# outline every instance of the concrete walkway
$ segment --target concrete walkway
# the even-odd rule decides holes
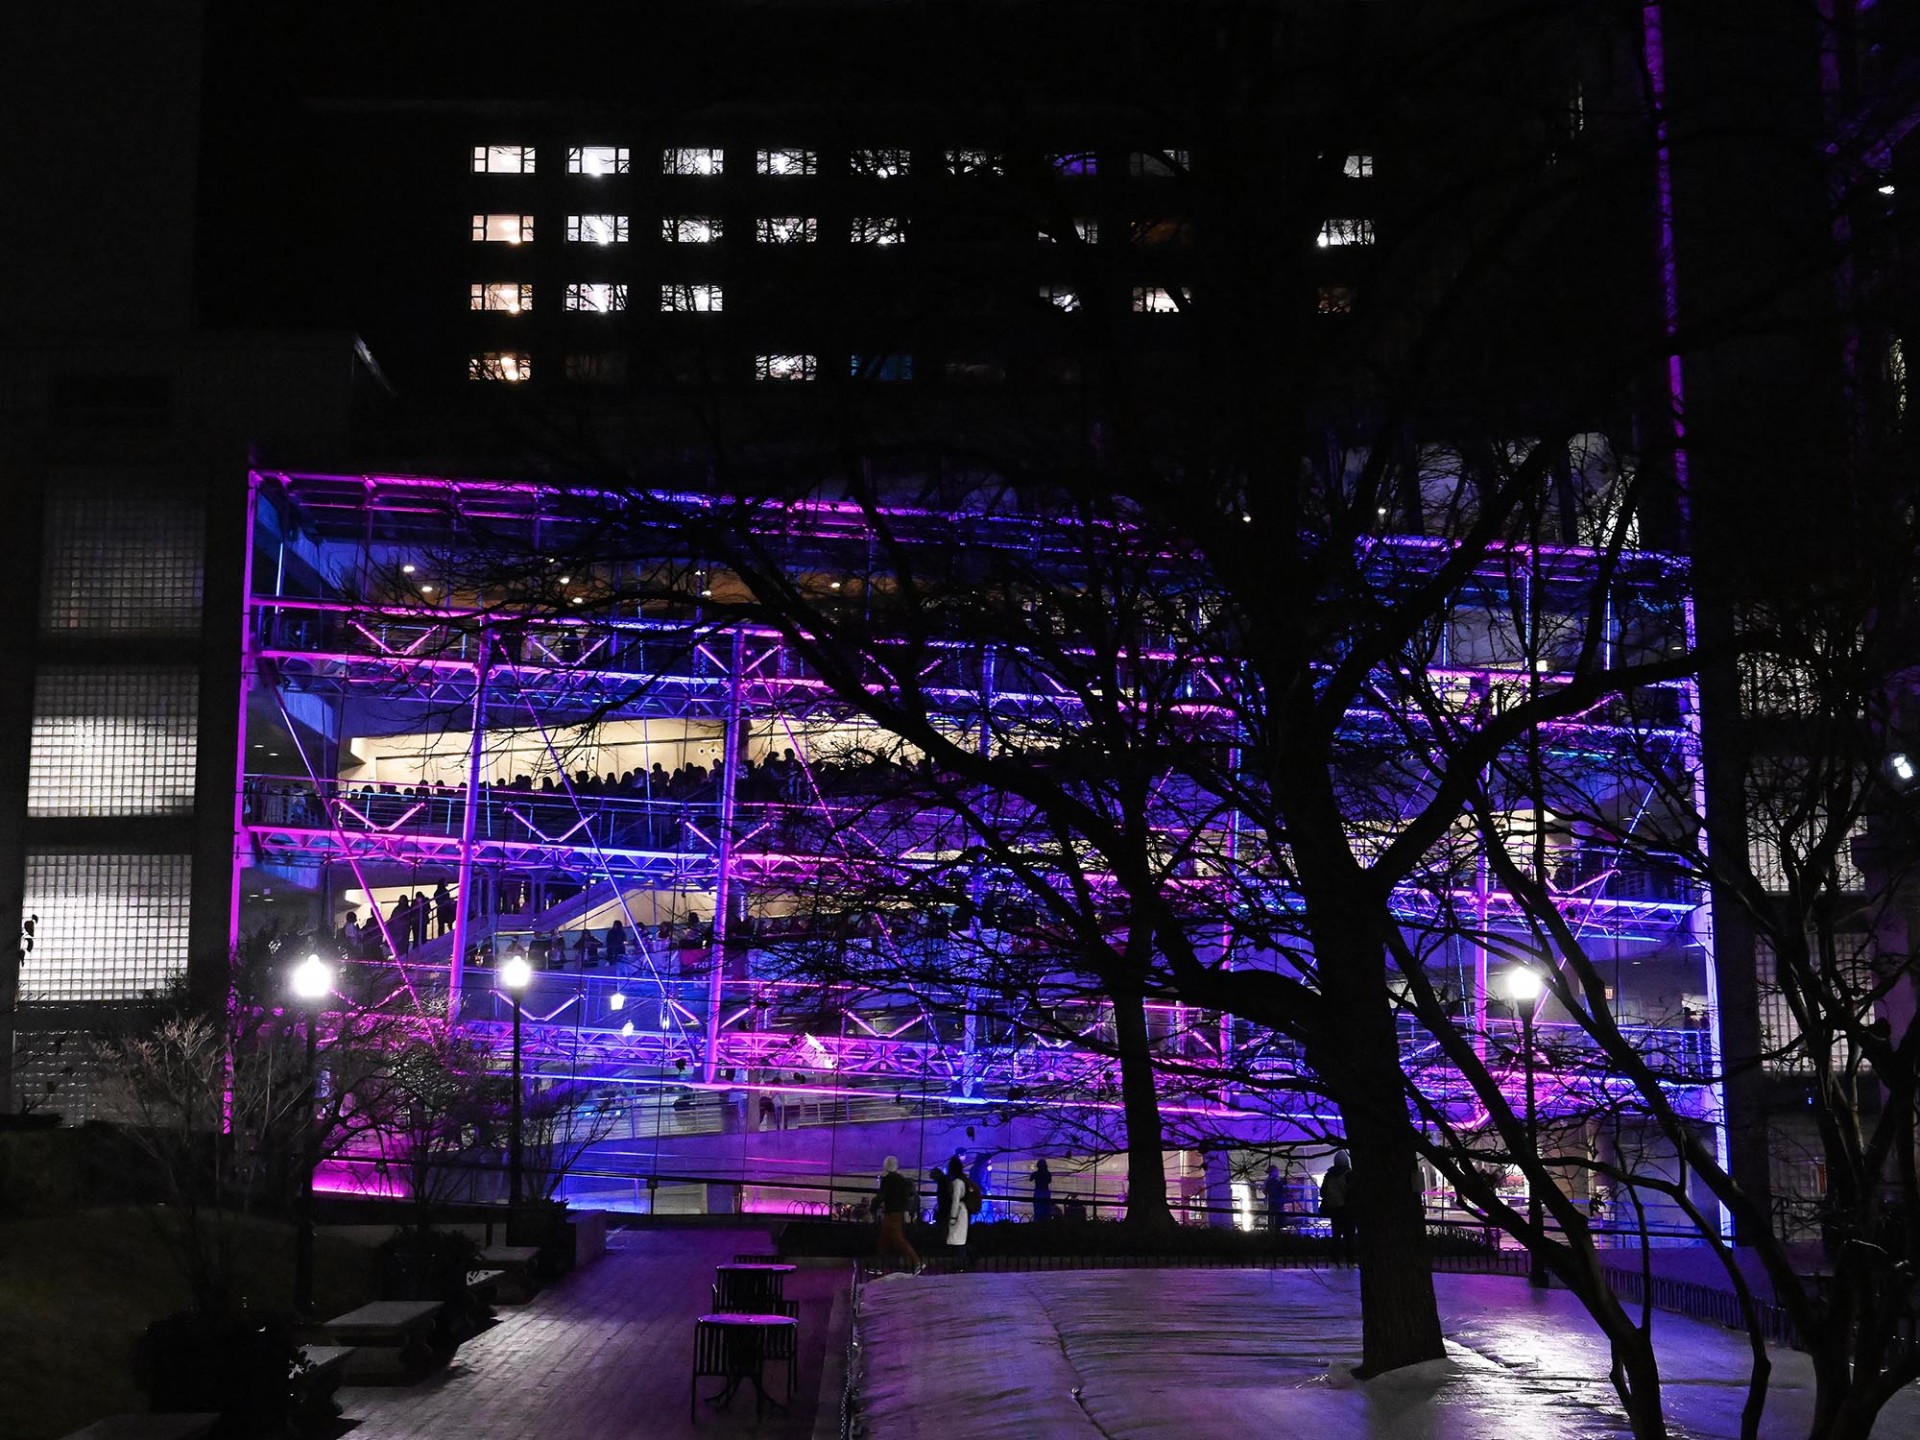
[[[722,1410],[702,1401],[697,1426],[688,1425],[688,1393],[695,1316],[708,1311],[715,1264],[730,1262],[735,1253],[771,1250],[765,1230],[664,1228],[615,1232],[605,1257],[549,1287],[525,1306],[499,1308],[500,1322],[463,1344],[449,1367],[410,1387],[347,1387],[339,1392],[350,1440],[524,1440],[524,1436],[579,1440],[661,1440],[742,1432],[772,1440],[807,1440],[813,1436],[834,1296],[848,1287],[850,1265],[803,1269],[789,1278],[785,1294],[800,1302],[801,1351],[796,1395],[790,1411],[768,1408],[757,1421],[750,1392]],[[829,1399],[829,1416],[838,1419],[838,1387]],[[717,1386],[703,1380],[703,1396]]]
[[[1015,1435],[1070,1440],[1627,1440],[1628,1429],[1607,1379],[1607,1347],[1569,1293],[1533,1291],[1517,1278],[1436,1275],[1449,1358],[1356,1383],[1349,1372],[1359,1359],[1358,1281],[1352,1271],[1145,1270],[900,1277],[866,1284],[861,1302],[866,1374],[860,1391],[866,1432],[874,1440],[976,1440]],[[1747,1370],[1743,1334],[1662,1314],[1654,1324],[1672,1433],[1700,1440],[1734,1440]],[[1777,1349],[1762,1440],[1804,1440],[1811,1413],[1811,1369],[1806,1356]],[[1879,1418],[1875,1440],[1920,1436],[1920,1386],[1903,1391]]]

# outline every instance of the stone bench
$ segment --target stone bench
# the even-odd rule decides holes
[[[480,1254],[481,1263],[494,1273],[500,1303],[517,1304],[530,1300],[539,1287],[538,1267],[541,1252],[538,1246],[516,1245],[495,1245],[483,1249]]]
[[[300,1347],[300,1368],[296,1388],[297,1404],[304,1412],[338,1416],[339,1408],[332,1397],[346,1377],[348,1364],[358,1347],[342,1345],[308,1344]]]
[[[353,1353],[342,1358],[344,1378],[357,1384],[417,1380],[444,1357],[434,1349],[434,1338],[442,1306],[439,1301],[381,1301],[369,1303],[321,1325],[329,1347],[350,1348]]]
[[[209,1434],[220,1418],[217,1413],[183,1412],[179,1413],[125,1413],[108,1416],[68,1435],[64,1440],[200,1440]]]

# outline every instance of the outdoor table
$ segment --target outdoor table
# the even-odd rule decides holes
[[[795,1265],[780,1263],[731,1263],[716,1266],[715,1304],[717,1309],[725,1311],[765,1304],[777,1309],[777,1303],[784,1298],[784,1278],[798,1269]]]
[[[792,1399],[797,1355],[798,1320],[788,1316],[733,1313],[704,1314],[696,1319],[694,1370],[690,1387],[690,1417],[697,1416],[697,1381],[704,1375],[725,1379],[725,1386],[709,1398],[709,1403],[728,1404],[743,1380],[750,1380],[756,1392],[756,1416],[765,1402],[784,1408],[767,1394],[762,1381],[762,1368],[767,1359],[785,1359],[788,1364],[788,1401]]]

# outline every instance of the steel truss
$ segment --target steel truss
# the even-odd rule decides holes
[[[875,803],[813,793],[795,806],[735,803],[733,764],[713,802],[649,802],[566,793],[559,826],[524,793],[488,784],[475,744],[469,779],[390,815],[377,814],[309,761],[305,775],[320,816],[257,815],[243,823],[244,861],[302,872],[337,863],[355,872],[581,876],[603,896],[621,897],[625,886],[717,896],[704,1003],[674,993],[670,1028],[637,1027],[586,985],[551,1013],[526,1016],[521,1043],[536,1069],[609,1078],[697,1070],[703,1084],[732,1072],[809,1072],[874,1084],[939,1084],[962,1096],[1016,1090],[1100,1094],[1115,1063],[1091,1043],[990,1045],[968,1028],[959,1041],[839,1034],[757,1028],[750,1019],[771,1001],[728,975],[729,888],[775,892],[874,866],[896,865],[912,829],[877,833]],[[473,730],[525,728],[522,711],[542,726],[629,718],[693,722],[720,728],[725,754],[740,755],[743,724],[844,719],[849,712],[770,630],[720,630],[695,620],[639,617],[583,623],[561,614],[463,612],[424,605],[258,592],[247,596],[247,676],[273,693],[289,730],[300,730],[283,697],[304,694],[336,706],[365,695],[430,716],[470,718]],[[365,520],[391,503],[420,535],[445,537],[454,513],[539,526],[538,494],[528,487],[371,477],[277,477],[279,484],[309,487],[316,510]],[[1682,886],[1654,894],[1616,867],[1555,889],[1579,931],[1626,942],[1669,943],[1699,921],[1705,899]],[[954,647],[950,677],[937,659],[924,692],[962,724],[1017,723],[1031,714],[1070,722],[1078,703],[1069,695],[997,684],[968,649]],[[1692,691],[1675,684],[1669,711],[1641,725],[1604,710],[1544,727],[1550,744],[1590,755],[1626,740],[1689,756]],[[1513,896],[1466,883],[1396,891],[1395,912],[1410,927],[1470,917],[1482,932],[1526,932],[1526,910]],[[479,1037],[501,1043],[508,1028],[485,975],[461,973],[468,942],[523,918],[469,913],[469,883],[459,884],[460,912],[440,985]],[[1481,699],[1517,683],[1512,669],[1436,669],[1435,692]],[[1220,679],[1197,665],[1182,710],[1230,741]],[[1296,1061],[1281,1055],[1249,1078],[1285,1091],[1312,1084]],[[678,845],[622,843],[618,831],[669,818],[681,827]],[[822,832],[812,849],[782,845],[782,822],[803,815]],[[1594,559],[1571,551],[1537,559],[1542,568],[1576,575]],[[856,534],[858,519],[824,506],[815,517],[826,533]],[[1032,544],[1028,530],[981,518],[994,544]],[[1278,912],[1297,912],[1299,899],[1277,885],[1259,899]],[[1168,1053],[1168,1076],[1209,1073],[1207,1065]],[[1427,541],[1382,539],[1382,549],[1418,552]],[[1644,574],[1665,581],[1669,563],[1650,556]],[[1405,1058],[1419,1068],[1423,1052],[1410,1036]],[[1378,725],[1389,717],[1358,713],[1355,726]],[[734,951],[753,950],[753,937],[734,936]],[[1705,1083],[1685,1076],[1674,1083],[1691,1092]]]

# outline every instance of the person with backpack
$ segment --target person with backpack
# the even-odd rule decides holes
[[[944,1238],[952,1268],[965,1269],[967,1237],[972,1216],[979,1206],[979,1189],[968,1176],[962,1160],[957,1154],[949,1163],[946,1185],[947,1221]]]
[[[880,1220],[876,1254],[877,1263],[892,1253],[902,1255],[915,1275],[925,1267],[906,1237],[904,1229],[907,1214],[916,1207],[915,1185],[900,1171],[897,1156],[887,1155],[873,1204]]]
[[[1350,1266],[1355,1263],[1353,1210],[1351,1204],[1352,1174],[1350,1154],[1344,1148],[1335,1152],[1331,1165],[1321,1183],[1319,1212],[1328,1218],[1331,1232],[1331,1250],[1335,1263]]]

